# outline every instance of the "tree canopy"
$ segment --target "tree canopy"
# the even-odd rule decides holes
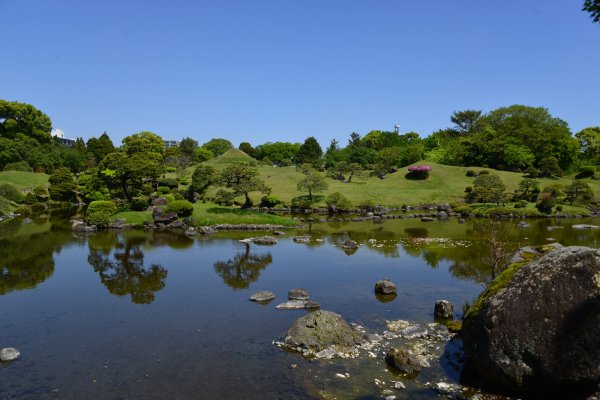
[[[0,100],[0,137],[15,139],[19,133],[35,140],[40,143],[49,143],[51,140],[51,135],[52,125],[49,117],[41,111],[29,104],[12,101]]]
[[[202,145],[202,148],[208,150],[216,157],[220,156],[233,147],[232,143],[229,140],[221,138],[213,138],[207,142]]]
[[[600,23],[600,0],[585,0],[584,3],[583,7],[583,11],[586,11],[590,13],[590,15],[594,22],[599,23]]]
[[[243,195],[245,198],[245,202],[242,208],[247,208],[252,206],[252,202],[249,196],[249,193],[255,191],[259,191],[266,194],[270,193],[270,189],[260,177],[257,168],[251,166],[247,163],[241,162],[236,162],[229,165],[221,172],[219,181],[222,186],[232,189],[236,195]]]

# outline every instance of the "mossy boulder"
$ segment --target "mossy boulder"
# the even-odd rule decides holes
[[[467,361],[461,377],[465,383],[526,396],[532,393],[570,393],[592,391],[600,382],[600,272],[600,250],[582,247],[562,247],[554,248],[545,246],[533,249],[540,257],[531,261],[525,259],[514,262],[492,282],[467,313],[464,320],[462,333]]]
[[[303,349],[307,349],[313,351],[320,351],[334,346],[339,349],[346,348],[351,348],[356,345],[361,343],[362,335],[360,332],[353,330],[345,320],[340,315],[330,311],[320,310],[308,314],[295,320],[287,332],[285,343],[286,347],[294,350]]]

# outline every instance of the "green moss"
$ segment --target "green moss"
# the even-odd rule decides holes
[[[503,289],[507,287],[508,284],[512,279],[516,272],[530,261],[520,261],[512,264],[508,267],[499,275],[496,278],[483,292],[469,309],[465,316],[465,321],[475,317],[480,313],[488,299],[489,299]]]
[[[455,333],[460,333],[462,329],[462,321],[460,320],[452,320],[444,323],[444,325],[448,328],[450,332]]]

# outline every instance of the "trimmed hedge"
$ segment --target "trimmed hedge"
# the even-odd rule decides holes
[[[192,203],[186,200],[176,200],[169,203],[166,208],[166,212],[176,212],[178,216],[183,217],[190,216],[193,212],[194,208]]]
[[[89,214],[87,217],[87,223],[90,225],[95,225],[99,229],[103,229],[107,228],[110,221],[111,214],[106,210],[101,210]]]
[[[117,207],[112,201],[102,200],[92,201],[89,205],[87,211],[88,215],[94,214],[98,212],[106,212],[110,216],[117,213]]]

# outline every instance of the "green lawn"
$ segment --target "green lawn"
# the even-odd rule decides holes
[[[0,183],[6,183],[10,184],[14,186],[21,191],[25,190],[29,190],[38,185],[48,186],[48,181],[49,175],[41,173],[26,172],[20,171],[0,171]]]
[[[326,195],[338,191],[345,195],[355,206],[370,200],[376,204],[395,207],[403,205],[414,205],[458,201],[463,201],[465,194],[465,187],[472,185],[475,178],[466,176],[467,170],[472,169],[479,172],[483,168],[461,167],[448,166],[432,163],[418,163],[432,166],[430,177],[426,180],[409,180],[405,178],[408,168],[402,168],[398,172],[387,175],[385,179],[370,176],[364,181],[354,181],[346,183],[327,177],[325,173],[321,173],[330,187],[322,194]],[[305,176],[300,172],[296,171],[295,167],[284,167],[258,166],[260,175],[272,189],[272,193],[286,205],[290,205],[292,198],[306,193],[297,191],[296,184]],[[507,186],[507,190],[511,192],[518,188],[518,184],[524,174],[488,169],[492,173],[497,174]],[[569,176],[562,178],[539,178],[542,187],[557,183],[566,186],[572,182],[575,176]],[[600,196],[600,182],[587,178],[583,180],[589,184],[596,193]],[[255,204],[259,204],[262,194],[255,192],[251,196]],[[211,188],[209,195],[215,192],[217,188]]]

